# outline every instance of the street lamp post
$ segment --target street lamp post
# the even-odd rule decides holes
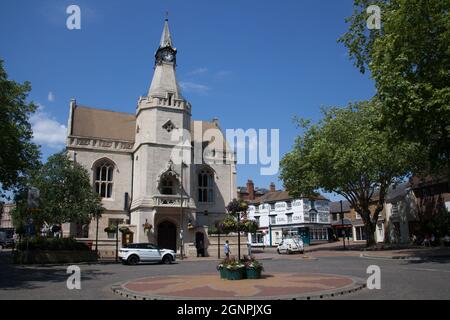
[[[342,231],[343,241],[343,247],[344,251],[346,249],[345,242],[345,235],[344,220],[343,205],[343,201],[341,200],[340,199],[341,216]]]
[[[99,216],[97,212],[96,219],[96,247],[95,251],[96,249],[96,253],[98,256],[98,239],[99,223]]]
[[[181,173],[180,193],[180,259],[182,260],[184,259],[183,254],[183,175],[184,163],[185,162],[181,161],[181,170],[180,168]]]
[[[240,218],[240,212],[238,212],[238,221],[237,225],[238,233],[238,260],[240,260],[240,236],[241,232],[240,231],[241,227]]]
[[[116,250],[115,261],[118,262],[118,253],[119,237],[119,220],[116,220]]]

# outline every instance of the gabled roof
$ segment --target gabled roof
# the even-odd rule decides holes
[[[287,201],[294,200],[294,197],[291,196],[288,191],[280,190],[282,191],[274,191],[268,192],[263,195],[257,199],[253,201],[251,201],[252,204],[267,203],[271,203],[281,201]],[[313,200],[329,200],[321,195],[317,195],[319,196],[308,197],[304,197],[302,198],[307,198]]]
[[[341,212],[340,201],[335,201],[330,203],[330,209],[331,213],[339,213]],[[351,206],[350,208],[350,203],[347,201],[342,201],[342,206],[343,212],[350,212]]]
[[[73,110],[72,130],[71,135],[83,137],[96,138],[134,142],[135,138],[136,116],[132,114],[92,108],[77,105]]]
[[[136,117],[134,114],[113,111],[109,110],[98,109],[77,105],[73,109],[73,113],[72,128],[69,134],[73,136],[111,140],[115,140],[133,142],[135,141]],[[191,121],[191,137],[193,141],[197,137],[194,133],[195,128],[201,127],[202,132],[198,136],[203,140],[203,133],[209,129],[216,129],[222,132],[217,124],[213,122],[203,121]],[[222,133],[217,144],[219,146],[218,151],[225,150],[229,150],[228,145]]]

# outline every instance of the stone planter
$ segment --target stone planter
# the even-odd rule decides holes
[[[250,268],[246,268],[246,278],[249,279],[260,279],[261,277],[262,270],[260,269]]]
[[[237,269],[227,269],[227,279],[230,280],[241,280],[245,278],[246,271],[245,273],[245,268],[241,268]]]

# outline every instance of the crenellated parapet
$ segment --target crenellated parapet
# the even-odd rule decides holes
[[[132,153],[133,152],[134,142],[129,141],[125,141],[104,139],[83,137],[69,136],[67,139],[67,147],[73,149],[86,149],[106,151],[112,151]]]

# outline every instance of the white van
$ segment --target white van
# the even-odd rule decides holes
[[[278,254],[284,254],[282,253],[290,254],[294,253],[299,252],[303,254],[304,252],[304,245],[302,240],[300,239],[296,239],[290,238],[288,239],[283,239],[279,245],[278,244],[277,250]]]

